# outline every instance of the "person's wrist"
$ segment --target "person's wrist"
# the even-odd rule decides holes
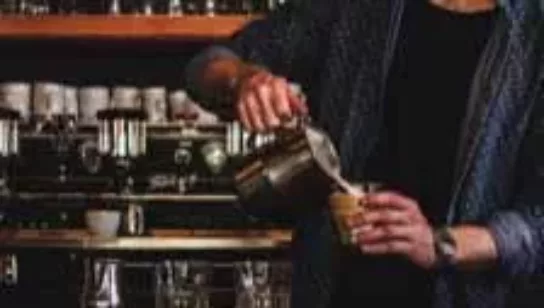
[[[433,268],[437,270],[441,270],[453,268],[455,266],[457,249],[457,244],[455,239],[450,228],[446,227],[433,228],[434,263]]]

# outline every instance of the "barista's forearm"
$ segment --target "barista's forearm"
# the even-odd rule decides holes
[[[456,242],[457,248],[455,256],[455,263],[459,269],[481,269],[488,268],[496,264],[497,260],[497,251],[494,240],[489,230],[484,227],[465,225],[452,228],[452,235]]]

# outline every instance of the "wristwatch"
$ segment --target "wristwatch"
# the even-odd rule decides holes
[[[455,255],[457,248],[455,240],[452,235],[450,229],[446,227],[435,229],[433,234],[434,240],[434,245],[436,260],[436,268],[440,269],[453,267],[455,262]]]

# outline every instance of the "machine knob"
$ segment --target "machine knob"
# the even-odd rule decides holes
[[[174,160],[175,164],[180,165],[187,166],[191,163],[192,159],[192,154],[189,149],[185,148],[177,148],[174,154]]]
[[[98,150],[98,147],[96,143],[92,141],[87,141],[80,145],[80,157],[83,165],[89,173],[94,174],[98,173],[102,165],[102,162],[100,154]]]

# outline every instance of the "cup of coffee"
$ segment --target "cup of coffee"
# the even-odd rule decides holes
[[[121,223],[121,212],[117,210],[97,209],[91,209],[86,211],[85,215],[85,219],[87,227],[92,235],[97,237],[104,238],[111,238],[116,237]]]
[[[329,197],[329,206],[331,210],[333,218],[335,224],[342,244],[347,245],[352,245],[351,236],[351,229],[348,224],[349,220],[355,216],[362,213],[364,210],[364,205],[360,202],[365,193],[376,192],[381,185],[377,183],[368,183],[356,184],[351,184],[359,193],[356,194],[339,191],[333,192]]]

